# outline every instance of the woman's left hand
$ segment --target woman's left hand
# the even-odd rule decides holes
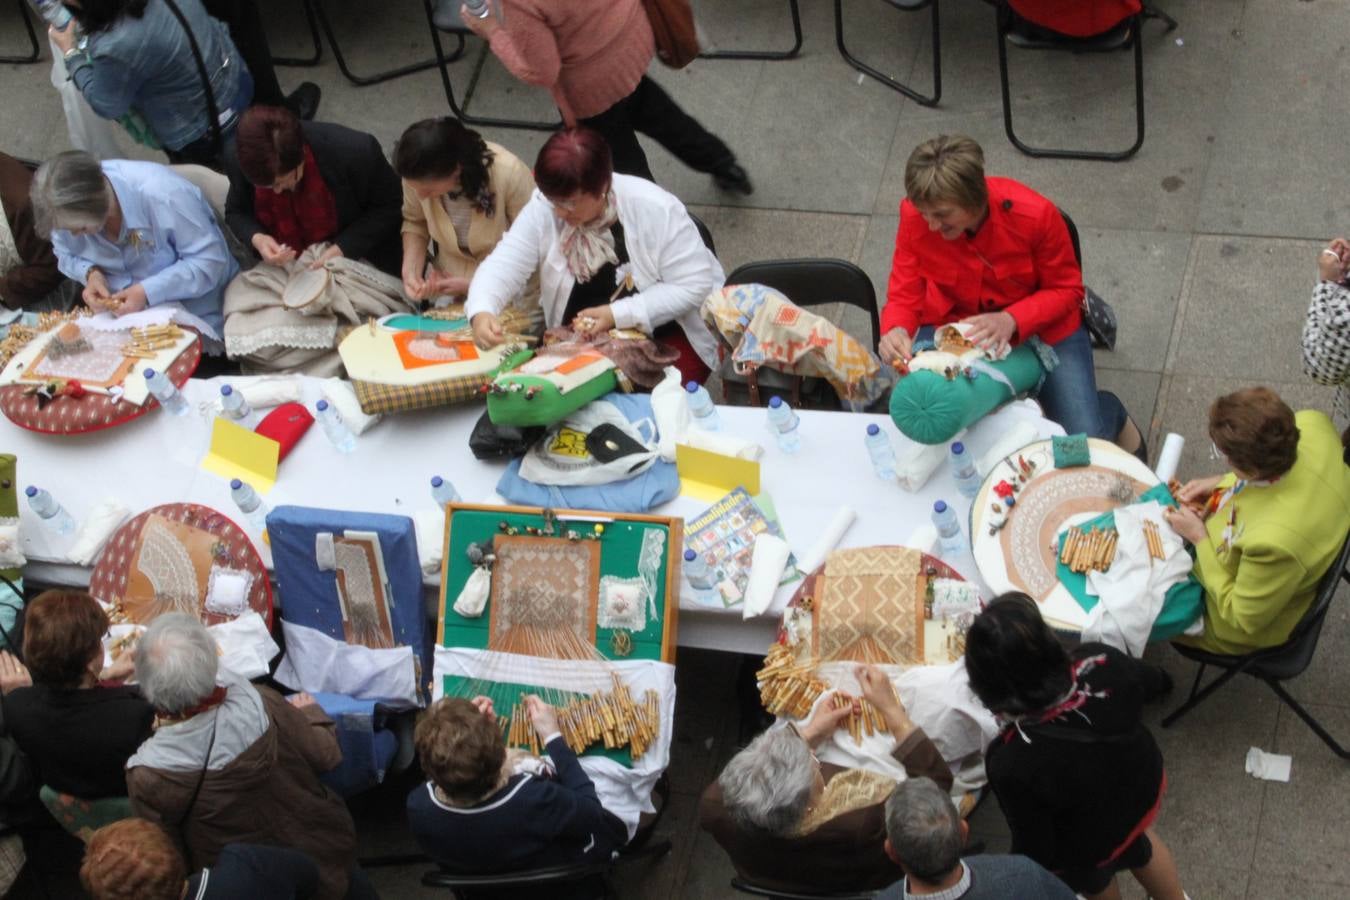
[[[140,311],[146,308],[148,301],[145,290],[141,283],[136,283],[113,295],[110,301],[112,313],[116,316],[121,316]]]
[[[460,7],[460,17],[464,25],[484,40],[490,40],[491,36],[497,31],[500,26],[494,11],[490,11],[487,16],[480,18],[470,13],[465,5]]]
[[[50,38],[63,54],[75,48],[78,40],[73,18],[67,24],[66,29],[60,30],[53,26],[49,26],[48,33]]]
[[[325,263],[331,260],[343,257],[343,252],[336,244],[332,244],[308,265],[310,269],[318,269],[323,267]]]
[[[615,320],[610,305],[602,305],[581,310],[571,324],[572,329],[588,336],[607,332],[615,327]]]
[[[1199,544],[1205,541],[1208,535],[1203,520],[1193,509],[1184,506],[1179,508],[1168,508],[1164,510],[1164,516],[1168,524],[1174,532],[1193,545]]]
[[[1016,322],[1012,315],[1003,310],[969,317],[962,321],[971,327],[967,335],[968,339],[981,349],[996,352],[1011,344],[1016,331]]]

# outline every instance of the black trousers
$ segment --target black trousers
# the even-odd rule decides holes
[[[610,144],[615,172],[643,177],[654,181],[646,156],[637,139],[636,132],[640,132],[657,141],[686,165],[697,171],[711,173],[735,161],[735,155],[722,140],[708,131],[695,119],[682,110],[661,86],[644,75],[632,93],[598,115],[579,120],[585,125],[601,133]]]
[[[255,0],[202,0],[208,14],[226,24],[233,42],[247,66],[254,81],[254,103],[278,106],[283,105],[285,97],[280,88],[273,65],[267,35]]]

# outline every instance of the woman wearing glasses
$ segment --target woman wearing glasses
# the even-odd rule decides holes
[[[540,150],[534,169],[537,190],[505,235],[474,273],[465,307],[477,342],[485,348],[503,343],[506,335],[497,315],[525,289],[533,273],[539,273],[540,302],[547,328],[565,324],[584,334],[603,333],[615,328],[639,330],[678,352],[676,364],[685,380],[704,381],[717,360],[716,341],[698,313],[703,300],[726,280],[721,265],[701,239],[696,225],[679,199],[645,179],[614,173],[609,148],[601,134],[580,126],[553,134]]]
[[[1215,456],[1232,468],[1228,474],[1192,480],[1178,494],[1183,507],[1167,511],[1168,523],[1195,548],[1195,573],[1206,590],[1204,636],[1178,639],[1217,653],[1242,654],[1283,643],[1313,601],[1320,580],[1337,557],[1350,528],[1350,468],[1346,464],[1343,442],[1326,414],[1313,410],[1293,411],[1272,389],[1255,386],[1218,398],[1210,408],[1208,428]]]

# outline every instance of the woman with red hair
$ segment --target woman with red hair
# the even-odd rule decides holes
[[[481,18],[461,12],[463,23],[487,41],[504,66],[522,82],[549,89],[567,127],[582,125],[598,131],[611,146],[614,171],[654,180],[636,132],[650,136],[691,169],[710,174],[719,188],[748,195],[754,191],[749,178],[728,145],[680,108],[664,89],[645,74],[656,52],[652,29],[642,0],[488,0],[493,13]]]
[[[256,251],[265,264],[286,265],[314,244],[329,243],[322,260],[340,257],[367,260],[388,274],[400,274],[402,185],[373,136],[335,124],[301,121],[288,109],[271,106],[253,106],[241,116],[233,145],[226,150],[224,162],[230,185],[226,203],[226,220],[237,237]]]
[[[465,308],[480,346],[496,346],[506,338],[497,314],[521,293],[536,270],[539,274],[540,300],[547,328],[565,324],[584,334],[603,333],[615,328],[638,330],[680,352],[676,365],[686,380],[705,380],[717,358],[717,343],[700,316],[700,306],[710,292],[721,287],[726,277],[716,257],[703,243],[696,225],[679,199],[645,179],[614,173],[609,146],[600,134],[588,128],[572,128],[553,134],[539,152],[534,172],[537,189],[507,233],[474,273]]]

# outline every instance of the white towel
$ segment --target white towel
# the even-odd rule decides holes
[[[322,389],[324,396],[332,406],[336,408],[342,419],[355,435],[361,435],[380,421],[382,417],[380,414],[369,415],[362,411],[354,391],[349,382],[343,379],[334,377],[324,380]]]
[[[756,537],[753,548],[750,574],[744,594],[743,618],[747,619],[764,614],[770,607],[783,575],[790,553],[787,543],[782,538],[761,531]]]
[[[422,572],[426,575],[433,575],[441,569],[444,544],[444,532],[446,517],[444,509],[436,508],[425,508],[414,511],[412,517],[414,521],[418,552]]]
[[[91,509],[83,519],[67,555],[69,561],[82,566],[92,566],[105,545],[115,531],[130,515],[131,511],[117,500],[110,497],[102,500]]]

